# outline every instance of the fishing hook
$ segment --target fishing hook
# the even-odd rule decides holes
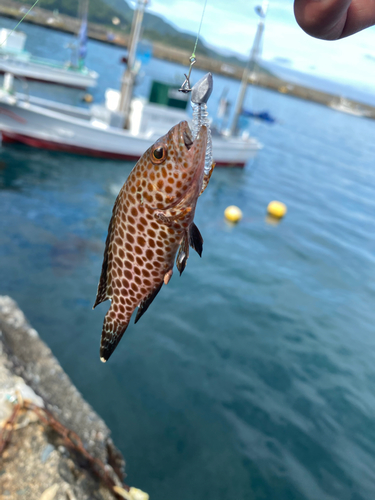
[[[188,75],[184,74],[185,78],[185,80],[181,86],[179,90],[180,92],[187,93],[191,92],[192,90],[190,83],[190,78],[192,67],[195,63],[196,62],[196,58],[193,56],[191,56],[190,59],[191,63],[190,64]]]

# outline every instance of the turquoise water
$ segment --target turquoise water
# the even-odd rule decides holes
[[[130,326],[114,355],[105,366],[99,362],[99,341],[106,303],[91,311],[101,267],[105,237],[115,196],[134,164],[96,160],[12,146],[0,149],[0,293],[12,295],[52,350],[77,387],[108,424],[127,461],[127,482],[148,492],[153,500],[234,500],[367,500],[375,497],[375,335],[375,230],[374,122],[342,114],[314,104],[256,89],[252,99],[259,109],[269,109],[280,122],[272,127],[257,123],[252,131],[265,146],[254,162],[242,170],[217,169],[198,204],[196,222],[205,240],[202,260],[193,252],[181,279],[176,272],[138,324]],[[109,83],[103,78],[97,97],[122,74],[114,63],[112,77],[108,60],[122,51],[95,43],[93,60],[107,68]],[[275,198],[287,204],[289,213],[277,227],[265,221],[266,205]],[[234,228],[223,221],[223,210],[232,203],[241,207],[245,219]],[[230,86],[230,95],[235,96],[238,82],[215,78],[216,89]],[[70,39],[65,35],[47,31],[50,47]],[[162,63],[163,74],[179,74],[179,66]],[[46,30],[25,25],[38,41]],[[138,91],[146,90],[150,80],[145,77]],[[155,60],[148,68],[157,73]]]

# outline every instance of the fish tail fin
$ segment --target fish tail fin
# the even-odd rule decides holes
[[[120,341],[123,335],[126,330],[129,323],[130,318],[126,320],[120,322],[115,316],[111,314],[111,307],[104,319],[101,339],[100,350],[100,361],[105,362],[108,360]]]

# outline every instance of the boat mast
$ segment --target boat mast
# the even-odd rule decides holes
[[[81,0],[79,4],[79,17],[81,21],[78,29],[77,36],[77,43],[76,47],[77,57],[77,65],[81,70],[84,66],[84,62],[87,52],[87,40],[88,22],[88,18],[89,0]]]
[[[250,75],[254,71],[255,65],[259,56],[261,49],[262,37],[263,35],[265,18],[268,6],[268,0],[264,0],[261,6],[255,7],[255,10],[259,17],[256,33],[248,61],[243,73],[240,90],[237,101],[231,129],[231,135],[236,135],[238,128],[238,121],[242,110]]]
[[[124,128],[128,128],[128,120],[135,79],[137,72],[135,65],[136,61],[136,51],[140,35],[141,26],[146,5],[149,0],[137,0],[136,8],[134,13],[130,37],[130,42],[128,46],[128,56],[127,65],[122,78],[120,102],[119,103],[119,112],[123,114],[125,118],[125,124]]]

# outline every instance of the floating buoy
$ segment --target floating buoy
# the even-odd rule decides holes
[[[83,96],[82,100],[87,103],[92,103],[93,101],[93,96],[91,94],[87,93]]]
[[[242,212],[237,206],[231,205],[226,208],[224,212],[224,215],[227,220],[233,223],[237,223],[238,222],[242,219]]]
[[[267,209],[267,213],[271,216],[275,218],[280,219],[284,217],[287,212],[287,208],[285,204],[281,202],[277,201],[271,201],[268,206]]]

